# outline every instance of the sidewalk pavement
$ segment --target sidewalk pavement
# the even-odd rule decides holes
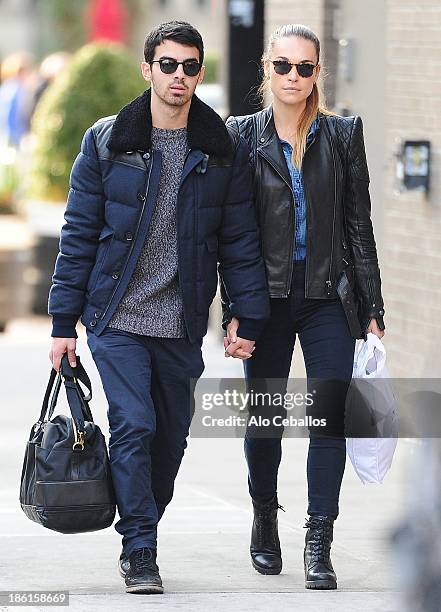
[[[25,443],[31,426],[37,418],[50,369],[48,358],[51,325],[45,316],[12,321],[5,334],[0,335],[0,369],[2,373],[2,395],[0,461],[2,468],[0,487],[0,542],[2,549],[0,560],[0,590],[69,590],[72,611],[107,610],[145,610],[147,606],[166,611],[216,611],[305,610],[312,612],[380,611],[395,612],[402,608],[389,552],[388,533],[401,517],[406,496],[406,471],[415,447],[404,440],[399,441],[393,465],[383,485],[362,486],[348,459],[342,489],[339,517],[334,527],[333,562],[338,578],[339,590],[324,592],[307,591],[304,587],[302,556],[305,531],[303,527],[306,510],[306,467],[307,439],[285,439],[279,482],[279,500],[287,512],[279,512],[279,528],[283,557],[283,573],[278,576],[261,576],[250,566],[249,543],[252,514],[247,488],[246,469],[241,439],[190,439],[176,484],[175,495],[159,526],[158,562],[165,589],[165,595],[127,595],[116,568],[120,547],[120,537],[113,528],[82,535],[56,534],[28,520],[20,508],[18,494]],[[225,359],[219,337],[209,333],[204,342],[205,377],[242,377],[240,360]],[[106,404],[99,377],[87,347],[82,327],[77,351],[91,376],[94,394],[92,408],[95,419],[107,436]],[[66,413],[67,407],[63,400],[57,410]]]

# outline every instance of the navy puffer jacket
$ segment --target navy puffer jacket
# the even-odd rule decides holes
[[[48,311],[53,319],[52,337],[77,337],[75,326],[79,318],[88,329],[98,335],[103,331],[124,294],[134,269],[147,233],[155,204],[160,175],[161,152],[151,150],[151,128],[150,91],[148,90],[121,110],[118,115],[98,120],[85,134],[71,173],[71,182],[60,240],[60,250],[56,261],[48,303]],[[178,269],[187,333],[192,343],[206,334],[209,307],[216,293],[218,268],[227,292],[231,313],[240,320],[239,336],[256,340],[269,315],[269,299],[252,194],[252,182],[248,147],[244,140],[232,137],[219,116],[194,95],[192,100],[187,127],[190,151],[185,162],[177,201]]]

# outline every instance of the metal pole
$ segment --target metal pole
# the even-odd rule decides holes
[[[242,115],[255,112],[263,108],[256,96],[256,91],[260,81],[260,62],[264,47],[264,0],[228,0],[229,42],[228,54],[229,58],[228,65],[228,88],[229,94],[228,98],[229,114]]]

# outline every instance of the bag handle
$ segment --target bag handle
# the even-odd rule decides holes
[[[94,421],[88,403],[92,396],[91,385],[90,380],[85,371],[78,357],[77,358],[77,366],[73,367],[69,364],[67,353],[62,356],[60,369],[61,375],[66,391],[67,399],[74,423],[77,430],[75,433],[76,439],[74,446],[74,450],[77,443],[80,445],[81,451],[84,446],[84,440],[85,420]],[[86,397],[78,382],[78,378],[87,386],[89,393]],[[81,434],[79,440],[77,440],[77,434]]]
[[[63,379],[66,389],[67,398],[72,415],[76,420],[76,424],[82,431],[84,428],[84,419],[93,422],[93,417],[88,403],[92,398],[92,389],[90,380],[80,360],[80,356],[76,356],[77,366],[73,367],[68,363],[67,353],[65,353],[62,358],[59,372],[52,368],[45,393],[39,418],[34,427],[35,432],[39,428],[46,418],[49,406],[49,411],[47,419],[51,419],[57,403],[59,393]],[[82,382],[89,391],[86,397],[78,381]],[[49,405],[49,401],[54,384],[55,385]]]
[[[67,353],[65,353],[61,359],[60,373],[66,388],[72,388],[77,390],[85,419],[93,422],[92,414],[88,403],[89,403],[92,398],[92,389],[91,382],[82,364],[79,356],[76,357],[77,365],[74,367],[69,364]],[[51,409],[48,418],[50,419],[56,404],[57,397],[51,404]],[[86,397],[78,381],[82,382],[89,392]],[[66,381],[73,384],[66,385]]]

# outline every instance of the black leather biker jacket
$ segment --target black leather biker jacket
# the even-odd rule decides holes
[[[314,139],[306,149],[302,168],[307,208],[307,244],[305,294],[307,298],[332,299],[338,296],[342,301],[353,338],[363,338],[372,317],[377,319],[380,329],[384,329],[384,307],[381,291],[381,280],[371,219],[371,204],[369,192],[369,177],[364,144],[362,121],[360,117],[343,117],[318,113],[319,125]],[[244,137],[250,147],[250,161],[254,171],[254,193],[269,291],[272,298],[287,297],[290,290],[295,243],[295,206],[291,180],[269,106],[263,110],[249,116],[231,117],[227,120],[228,127]],[[227,294],[222,286],[223,326],[230,320]]]

